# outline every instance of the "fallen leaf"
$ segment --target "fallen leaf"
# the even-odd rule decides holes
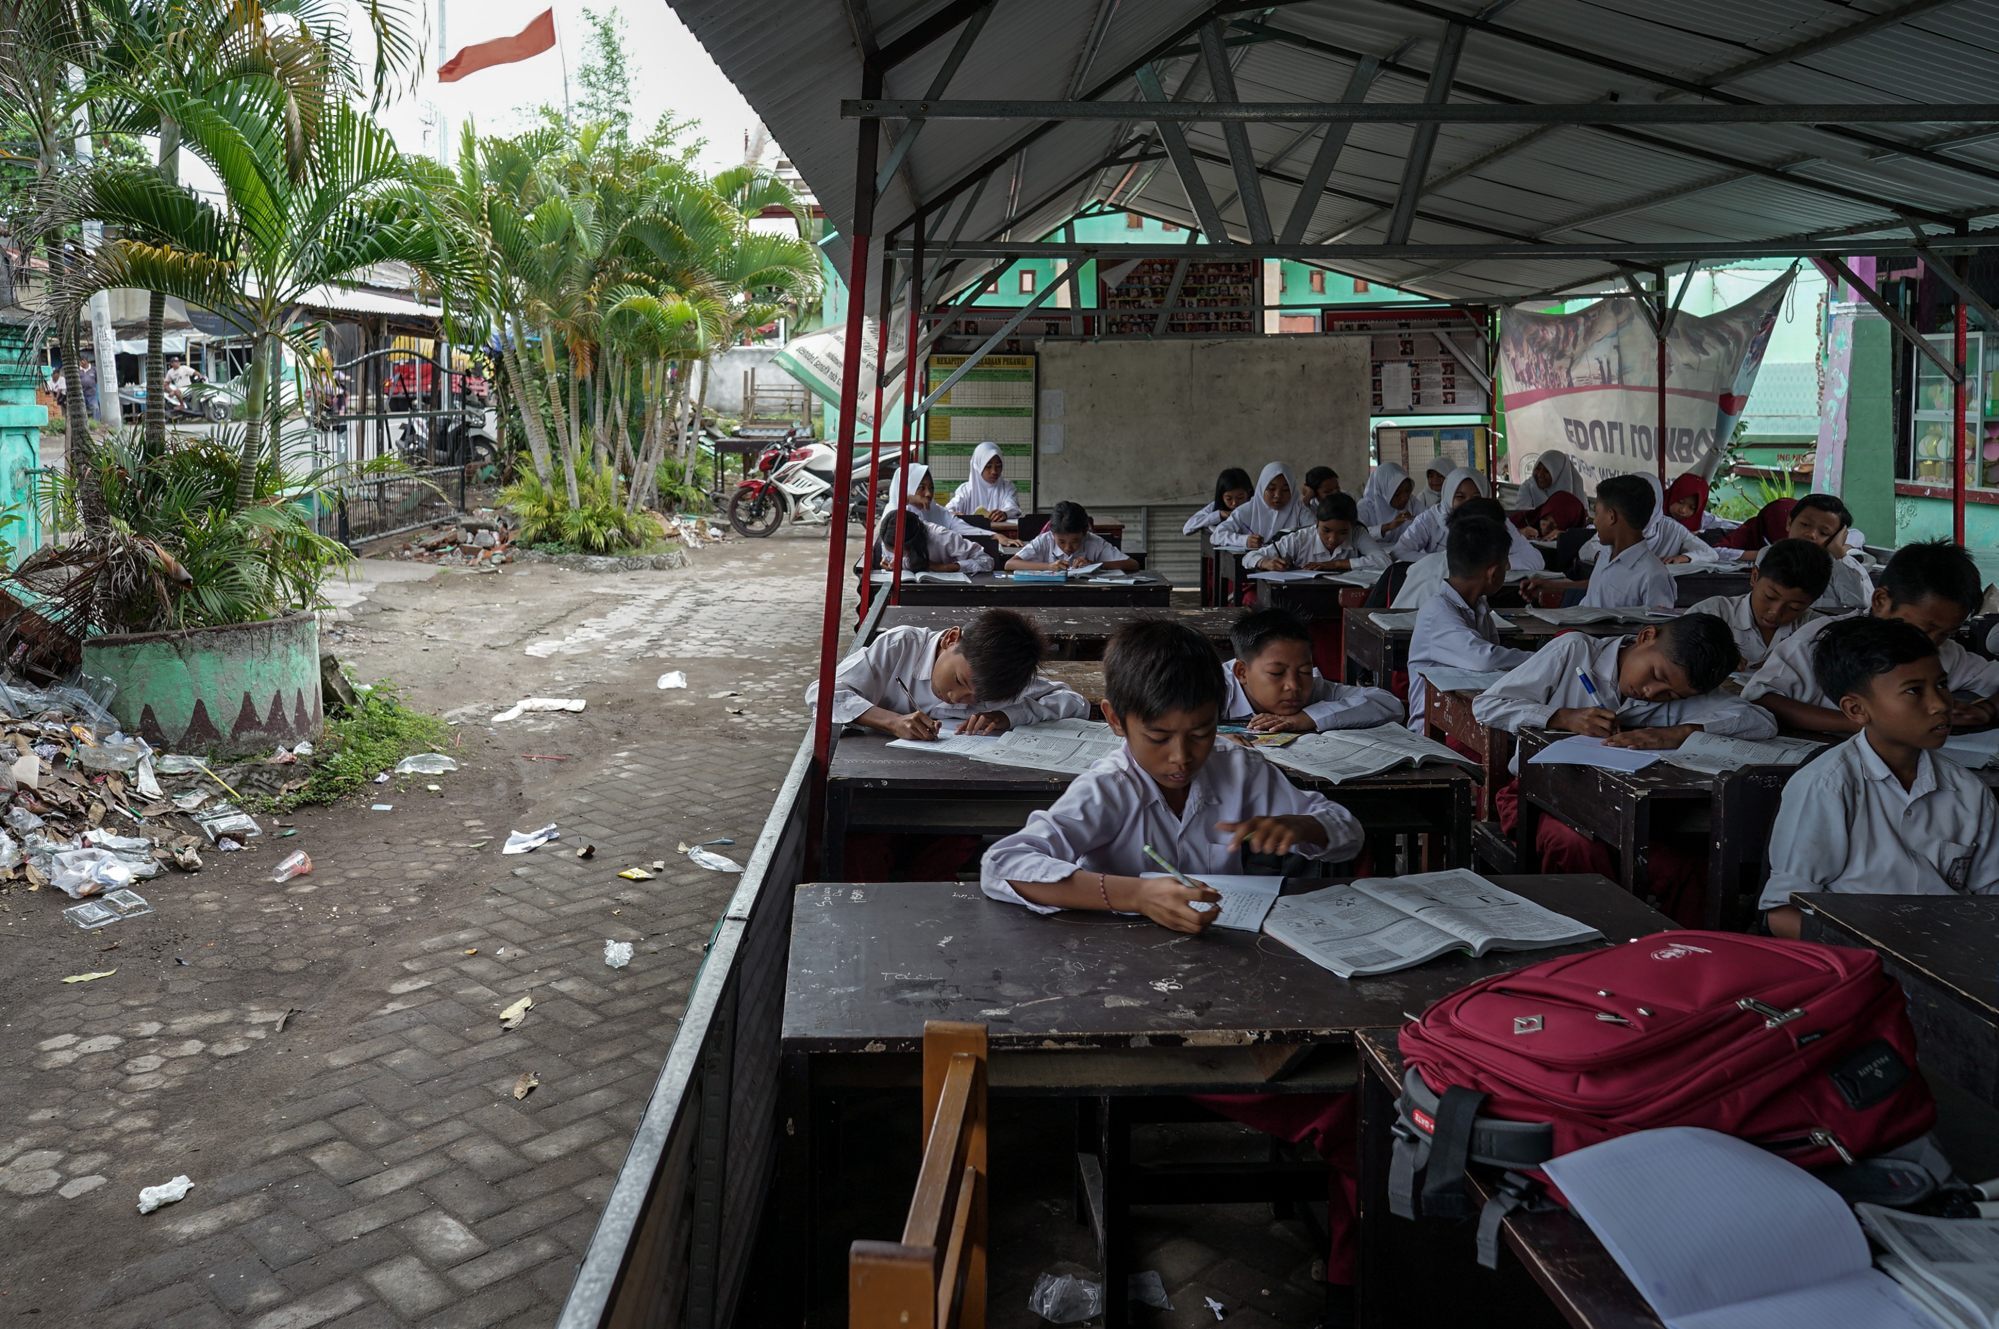
[[[689,851],[689,845],[685,842],[679,842],[676,847],[676,852],[684,855]]]
[[[578,848],[575,856],[580,859],[588,860],[594,857],[596,851],[594,844],[586,844]]]
[[[524,996],[508,1007],[501,1013],[501,1025],[506,1029],[518,1028],[533,1005],[532,996]]]
[[[468,948],[463,951],[463,954],[467,956],[476,956],[480,951],[476,948]]]
[[[110,944],[97,948],[99,953],[103,953],[118,949],[122,943],[113,940]]]
[[[653,880],[655,874],[641,868],[629,868],[617,874],[620,878],[635,881]]]
[[[118,971],[114,969],[112,970],[85,973],[65,977],[61,981],[66,984],[73,984],[89,982],[113,975]]]
[[[513,1099],[524,1100],[540,1083],[537,1076],[532,1072],[523,1072],[517,1079],[512,1090]]]

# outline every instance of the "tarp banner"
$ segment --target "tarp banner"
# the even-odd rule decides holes
[[[1550,315],[1517,305],[1501,320],[1500,357],[1510,470],[1515,481],[1524,479],[1541,453],[1553,449],[1569,454],[1587,489],[1615,474],[1657,473],[1657,340],[1633,299],[1604,299],[1572,314]],[[1733,307],[1704,317],[1679,313],[1667,337],[1665,454],[1668,480],[1690,470],[1712,477],[1745,405],[1793,272]]]
[[[837,412],[845,353],[845,326],[837,326],[794,338],[773,354],[773,362]],[[871,435],[874,425],[874,370],[877,328],[876,320],[863,320],[862,367],[856,412],[857,430],[862,437]],[[882,437],[899,439],[902,410],[902,373],[892,373],[882,395],[887,414]],[[892,366],[898,354],[892,341],[889,359]]]

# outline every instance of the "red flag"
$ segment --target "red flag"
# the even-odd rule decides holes
[[[516,35],[473,44],[461,49],[437,70],[439,82],[453,82],[486,68],[525,60],[551,49],[556,43],[552,8],[542,12]]]

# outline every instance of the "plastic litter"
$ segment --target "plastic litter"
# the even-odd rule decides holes
[[[199,758],[182,754],[160,754],[155,757],[155,770],[162,775],[175,775],[206,772],[205,764]]]
[[[505,855],[514,855],[527,853],[549,842],[561,838],[556,824],[552,823],[540,829],[530,832],[512,831],[501,852]]]
[[[131,771],[136,769],[143,758],[151,753],[151,749],[142,739],[119,732],[114,732],[92,745],[82,745],[77,750],[78,760],[84,768],[95,771]]]
[[[622,969],[628,965],[633,956],[633,946],[630,942],[607,940],[605,944],[604,958],[607,966],[616,969]]]
[[[710,870],[734,873],[739,873],[744,870],[743,866],[725,856],[696,845],[689,848],[688,857],[696,864]]]
[[[0,870],[10,870],[21,865],[25,860],[25,855],[19,843],[10,835],[0,830]]]
[[[6,826],[15,832],[24,836],[47,825],[44,819],[22,807],[14,806],[7,810],[4,819]]]
[[[460,768],[455,760],[444,754],[432,752],[411,755],[401,760],[394,769],[395,774],[439,775],[456,771]]]
[[[65,909],[62,915],[82,930],[94,930],[125,919],[156,912],[145,898],[128,889],[119,889]]]
[[[222,852],[240,852],[243,847],[241,843],[234,839],[226,836],[217,839],[215,843],[218,850]]]
[[[1221,1323],[1225,1318],[1225,1308],[1223,1304],[1211,1297],[1204,1296],[1203,1300],[1206,1308],[1214,1315],[1216,1321]]]
[[[135,786],[138,792],[142,797],[153,800],[158,800],[164,797],[164,792],[157,780],[151,753],[142,758],[136,769]]]
[[[96,827],[83,833],[79,838],[79,842],[83,847],[107,849],[121,854],[150,856],[155,842],[144,836],[121,836]]]
[[[0,789],[12,790],[20,788],[39,789],[42,758],[34,753],[23,753],[12,762],[0,767]]]
[[[393,810],[393,804],[383,803],[372,804],[370,810],[373,812],[389,812]]]
[[[313,756],[315,749],[313,743],[308,740],[297,744],[292,750],[294,756],[303,758]]]
[[[300,876],[309,875],[313,869],[312,859],[302,851],[295,851],[279,862],[273,871],[272,880],[280,884]]]
[[[372,781],[376,784],[384,784],[388,783],[391,777],[389,771],[378,772],[378,774]]]
[[[178,1202],[185,1198],[193,1184],[188,1176],[182,1174],[163,1184],[142,1188],[138,1202],[138,1211],[141,1215],[150,1213],[165,1205]]]
[[[219,843],[222,836],[238,838],[260,836],[261,828],[254,818],[232,803],[219,799],[192,814],[194,820],[212,842]]]
[[[1037,1280],[1029,1299],[1029,1309],[1051,1323],[1074,1324],[1096,1317],[1103,1312],[1102,1284],[1094,1280],[1045,1272]],[[1127,1299],[1155,1309],[1171,1310],[1173,1306],[1158,1271],[1147,1270],[1128,1275]]]
[[[71,849],[55,855],[50,884],[73,899],[82,899],[108,891],[130,887],[135,879],[132,867],[106,849]]]
[[[208,789],[197,788],[173,796],[170,801],[178,811],[191,813],[209,800],[211,793]]]
[[[497,723],[513,720],[526,713],[535,712],[582,712],[586,706],[585,699],[571,699],[536,697],[525,698],[506,710],[495,715],[492,722]]]
[[[660,675],[656,686],[661,690],[676,689],[684,689],[688,687],[687,675],[681,671],[673,671]]]

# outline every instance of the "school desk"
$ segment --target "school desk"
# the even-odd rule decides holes
[[[1481,823],[1496,817],[1491,795],[1511,778],[1508,768],[1513,750],[1513,736],[1507,731],[1488,727],[1475,718],[1473,707],[1479,691],[1467,689],[1445,690],[1425,681],[1427,690],[1423,722],[1425,735],[1437,742],[1453,740],[1478,763],[1477,776],[1480,786],[1475,802],[1475,815]]]
[[[994,764],[948,754],[889,747],[884,734],[846,734],[839,740],[828,770],[821,875],[831,880],[843,876],[847,837],[856,832],[889,835],[998,835],[1020,828],[1031,812],[1051,806],[1074,778],[1071,774]],[[1382,870],[1394,861],[1389,853],[1407,841],[1415,862],[1414,841],[1420,834],[1434,837],[1434,868],[1469,866],[1473,780],[1455,763],[1403,768],[1333,786],[1282,767],[1278,768],[1299,787],[1315,788],[1359,819]]]
[[[990,1092],[1094,1100],[1104,1121],[1141,1099],[1208,1093],[1330,1093],[1357,1087],[1354,1033],[1394,1023],[1471,981],[1529,963],[1556,952],[1455,954],[1397,974],[1343,982],[1267,937],[1242,932],[1172,933],[1143,918],[1078,911],[1046,916],[984,897],[977,885],[954,883],[803,885],[796,892],[780,1039],[783,1176],[793,1179],[778,1194],[783,1251],[830,1251],[843,1257],[849,1234],[816,1233],[826,1195],[838,1183],[868,1184],[860,1175],[832,1176],[843,1158],[828,1109],[843,1097],[873,1091],[904,1095],[919,1081],[923,1022],[961,1019],[988,1027]],[[1616,938],[1657,931],[1665,921],[1597,876],[1496,878],[1499,884]],[[1117,1168],[1087,1176],[1092,1212],[1100,1216],[1108,1286],[1122,1287],[1127,1252],[1120,1226],[1142,1178]],[[817,1309],[834,1304],[841,1258],[806,1298]],[[1298,879],[1290,888],[1316,890],[1324,880]]]
[[[1340,678],[1344,667],[1344,614],[1347,609],[1359,608],[1366,599],[1369,587],[1327,577],[1304,581],[1262,581],[1251,577],[1249,584],[1256,594],[1259,608],[1285,609],[1298,617],[1311,631],[1315,666],[1328,678]],[[1364,573],[1370,584],[1383,573]],[[1332,574],[1343,578],[1356,574]]]
[[[1528,727],[1517,734],[1520,761],[1519,820],[1515,843],[1521,864],[1533,864],[1536,822],[1547,814],[1608,847],[1617,859],[1620,885],[1641,897],[1648,890],[1647,852],[1657,835],[1678,836],[1688,845],[1706,843],[1707,868],[1704,927],[1746,926],[1750,918],[1740,901],[1760,891],[1767,861],[1768,837],[1786,784],[1798,766],[1752,766],[1717,775],[1682,768],[1662,759],[1637,772],[1622,772],[1586,766],[1532,764],[1531,757],[1549,744],[1570,734]]]
[[[1919,896],[1816,893],[1793,895],[1793,902],[1803,910],[1803,937],[1807,940],[1879,950],[1887,968],[1904,986],[1924,1064],[1984,1101],[1999,1106],[1999,896]]]
[[[1240,605],[1248,585],[1247,571],[1241,563],[1246,550],[1216,546],[1208,541],[1203,558],[1203,604],[1223,607]]]
[[[1373,614],[1407,615],[1412,626],[1415,610],[1386,610],[1372,608],[1344,610],[1345,659],[1342,679],[1350,684],[1364,682],[1385,688],[1393,674],[1406,672],[1413,626],[1384,627],[1373,620]],[[1536,617],[1527,608],[1504,608],[1500,615],[1513,625],[1500,631],[1501,644],[1534,651],[1562,633],[1577,632],[1594,637],[1631,635],[1646,625],[1635,621],[1558,626]]]
[[[1128,622],[1162,617],[1183,623],[1205,636],[1224,659],[1233,654],[1229,632],[1239,613],[1233,610],[1206,608],[1098,608],[1043,604],[1024,611],[1039,625],[1049,641],[1054,661],[1100,661],[1110,637]],[[932,630],[964,625],[969,615],[960,607],[901,605],[887,606],[879,620],[874,635],[893,627],[914,626]]]
[[[1119,583],[1073,579],[1063,583],[1026,581],[1016,582],[1004,572],[977,574],[967,583],[904,581],[898,603],[916,606],[952,606],[972,611],[992,607],[1069,606],[1080,607],[1168,607],[1173,583],[1156,573],[1142,572],[1127,574],[1137,580]],[[874,588],[878,594],[887,590],[885,582]]]
[[[1502,1224],[1503,1246],[1497,1271],[1477,1267],[1472,1224],[1401,1219],[1387,1210],[1387,1180],[1395,1102],[1406,1069],[1397,1045],[1399,1026],[1358,1032],[1355,1043],[1362,1073],[1359,1158],[1360,1264],[1356,1303],[1362,1329],[1396,1329],[1416,1325],[1476,1324],[1481,1329],[1568,1325],[1573,1329],[1661,1329],[1661,1322],[1590,1229],[1565,1209],[1515,1210]],[[1937,1137],[1959,1176],[1981,1179],[1999,1173],[1999,1112],[1950,1082],[1923,1047],[1920,1064],[1938,1103]],[[1475,1210],[1500,1190],[1498,1170],[1474,1165],[1468,1172],[1467,1193]]]
[[[1736,596],[1748,592],[1750,565],[1746,563],[1703,563],[1693,566],[1698,570],[1684,571],[1677,565],[1667,567],[1674,580],[1677,608],[1687,608],[1713,596]]]

